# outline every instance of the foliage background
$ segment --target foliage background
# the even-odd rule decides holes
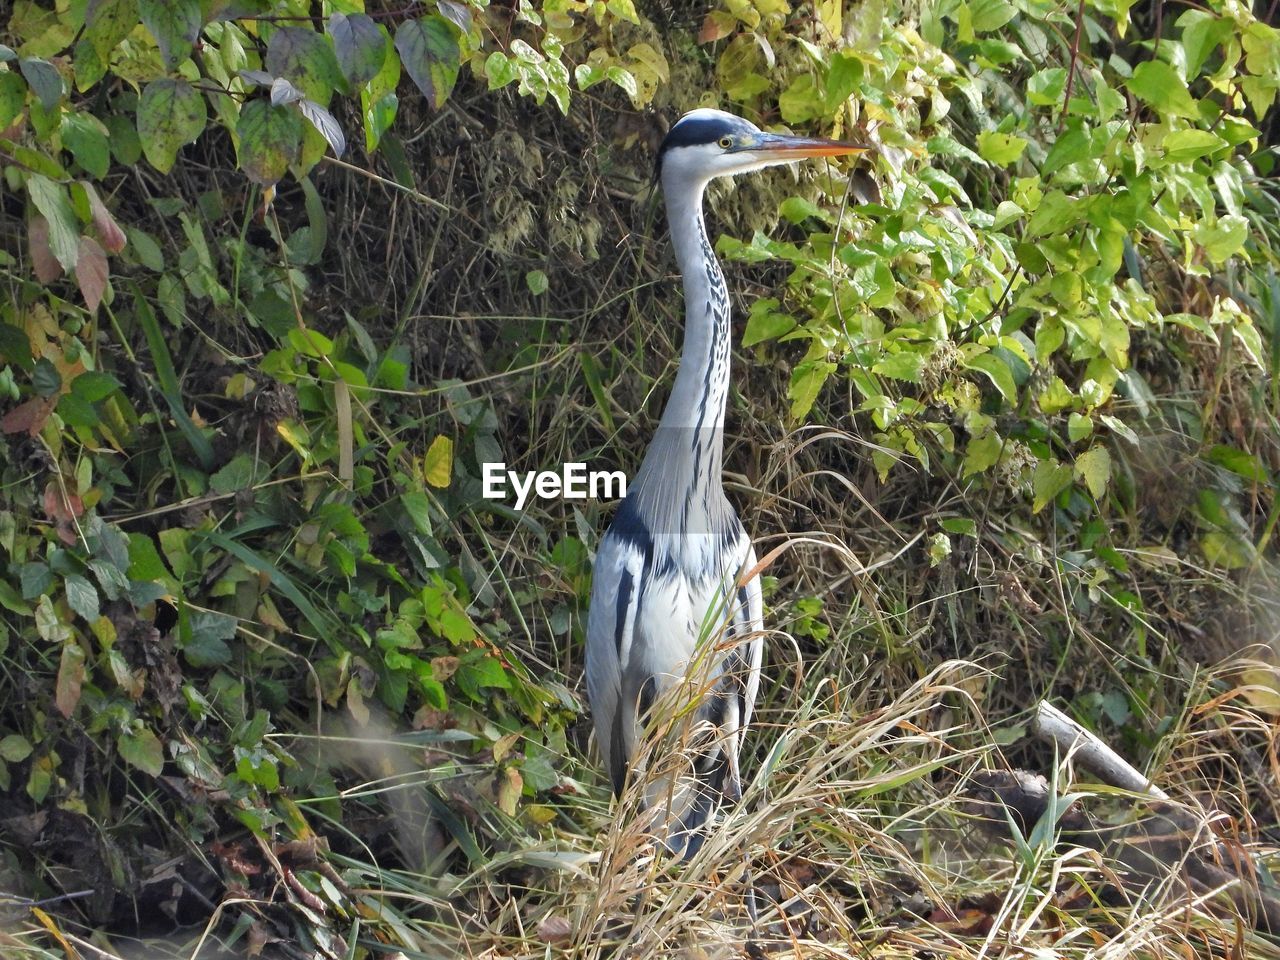
[[[923,3],[739,0],[707,5],[558,0],[394,2],[251,0],[17,0],[0,23],[1,268],[7,293],[0,307],[0,794],[0,889],[33,899],[93,891],[22,918],[6,948],[36,951],[64,936],[171,937],[190,926],[259,950],[366,950],[360,934],[418,950],[434,939],[596,951],[633,889],[607,879],[626,849],[598,835],[611,821],[605,788],[588,756],[577,675],[590,560],[608,505],[545,502],[522,514],[480,497],[480,464],[500,460],[521,471],[575,460],[635,469],[675,369],[682,309],[649,173],[667,122],[693,105],[721,105],[770,126],[865,139],[875,150],[854,170],[810,165],[711,188],[709,206],[741,310],[726,481],[762,552],[792,542],[768,573],[769,670],[758,742],[754,842],[861,878],[864,914],[839,909],[847,945],[892,914],[865,885],[902,870],[941,904],[1016,885],[996,868],[972,874],[949,795],[973,765],[1047,761],[1021,739],[1024,708],[1049,695],[1265,849],[1277,839],[1274,545],[1279,296],[1274,138],[1280,33],[1236,0],[1182,6],[975,0]],[[659,955],[682,933],[671,905],[632,942]],[[837,829],[794,799],[812,790],[849,815]],[[910,903],[916,936],[964,933]],[[1052,867],[1032,856],[1021,878],[1038,883]]]

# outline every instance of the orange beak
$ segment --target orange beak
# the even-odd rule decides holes
[[[783,161],[797,160],[804,158],[848,155],[866,152],[867,147],[853,142],[828,140],[779,134],[764,133],[750,142],[741,144],[734,152],[748,152]]]

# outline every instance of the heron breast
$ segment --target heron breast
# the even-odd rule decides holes
[[[713,641],[721,635],[729,616],[724,599],[720,580],[712,577],[695,581],[678,571],[672,571],[669,575],[657,577],[646,586],[638,606],[635,627],[636,649],[644,673],[657,678],[659,689],[665,689],[688,673],[697,656],[699,644],[704,638]],[[709,664],[710,676],[716,676],[723,670],[720,663]],[[733,570],[726,574],[727,582],[732,582]]]

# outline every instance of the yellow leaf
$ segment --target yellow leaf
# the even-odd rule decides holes
[[[246,374],[242,372],[235,374],[228,379],[224,389],[226,399],[243,400],[257,387],[255,381]]]
[[[511,750],[523,735],[518,732],[505,735],[495,742],[492,749],[494,762],[500,762],[508,756]]]
[[[1095,499],[1099,499],[1104,495],[1111,476],[1111,459],[1105,447],[1095,446],[1075,459],[1075,476],[1082,479]]]
[[[424,475],[427,482],[432,486],[439,488],[447,488],[451,481],[453,450],[453,444],[451,439],[443,435],[438,435],[432,442],[424,459]]]
[[[498,808],[509,816],[514,816],[516,812],[518,801],[523,789],[523,780],[519,772],[514,768],[509,767],[504,770],[505,778],[498,784],[497,801]]]
[[[1280,716],[1280,673],[1273,669],[1263,668],[1255,668],[1244,671],[1241,677],[1242,684],[1241,693],[1246,700],[1261,712],[1274,716]]]
[[[293,420],[281,420],[276,426],[277,433],[305,460],[310,460],[308,445],[310,439],[305,427]]]
[[[60,945],[69,960],[79,960],[80,955],[64,935],[53,918],[42,910],[36,907],[31,907],[31,913]]]
[[[539,825],[544,826],[554,821],[558,817],[558,813],[554,808],[543,805],[531,805],[526,808],[526,813],[530,820]]]

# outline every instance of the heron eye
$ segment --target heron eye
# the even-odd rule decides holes
[[[728,136],[724,136],[718,141],[718,145],[723,149],[728,150],[733,146],[733,139]]]

